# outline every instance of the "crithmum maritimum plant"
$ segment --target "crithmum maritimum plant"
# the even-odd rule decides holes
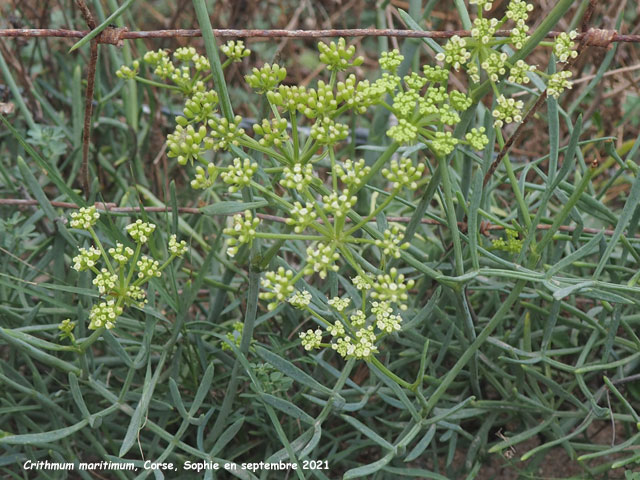
[[[494,92],[493,125],[500,139],[500,128],[522,120],[524,101],[506,97],[497,86],[505,82],[526,86],[533,74],[548,80],[548,94],[555,97],[571,85],[568,71],[549,74],[520,59],[512,63],[503,48],[509,46],[517,51],[529,41],[527,20],[534,6],[521,0],[510,0],[503,18],[485,18],[485,12],[491,10],[491,2],[477,0],[478,11],[469,40],[453,36],[436,56],[440,65],[423,65],[420,71],[399,75],[399,68],[405,58],[396,50],[382,53],[378,61],[383,74],[375,81],[361,80],[346,71],[362,64],[363,58],[341,38],[336,42],[318,43],[319,59],[331,74],[328,81],[320,80],[312,87],[285,84],[287,69],[274,63],[253,68],[245,78],[249,86],[265,99],[270,115],[254,124],[250,133],[238,114],[230,120],[218,114],[218,93],[207,85],[212,76],[208,62],[192,48],[178,48],[172,56],[166,51],[148,52],[143,58],[163,84],[139,76],[140,63],[120,68],[118,75],[182,92],[187,97],[182,115],[176,117],[176,129],[167,137],[168,155],[184,166],[194,165],[194,176],[191,185],[194,189],[214,189],[219,176],[225,184],[230,198],[246,190],[250,197],[260,196],[284,217],[289,228],[278,232],[264,225],[251,209],[234,215],[224,233],[228,238],[227,254],[234,258],[260,240],[260,249],[293,241],[307,245],[296,253],[295,268],[281,266],[264,274],[260,296],[272,311],[286,302],[306,313],[317,326],[299,333],[302,345],[307,350],[330,347],[346,358],[373,359],[384,336],[401,330],[408,292],[415,284],[415,270],[399,268],[410,244],[404,241],[403,227],[395,224],[378,231],[370,223],[399,202],[410,201],[412,193],[428,183],[426,163],[405,152],[421,150],[445,167],[444,159],[459,147],[484,150],[489,142],[484,126],[453,134],[463,115],[475,103],[467,93],[452,87],[449,81],[452,72],[466,72],[469,86],[488,79]],[[361,159],[340,157],[341,147],[351,133],[347,117],[363,115],[374,105],[381,105],[397,119],[386,131],[391,143],[372,165]],[[324,280],[337,271],[352,271],[356,290],[361,292],[360,298],[334,296],[312,302],[312,294],[298,283],[313,282],[313,276]],[[575,55],[574,32],[560,35],[552,45],[554,55],[562,62]],[[220,49],[227,57],[222,68],[251,54],[241,41],[230,41]],[[368,211],[356,208],[359,199],[374,182],[387,188],[383,196],[375,195]],[[453,212],[449,180],[443,185],[448,211]],[[261,265],[273,263],[280,250],[271,247]],[[515,252],[515,241],[510,235],[508,244],[494,243],[494,247]],[[453,231],[456,261],[461,269],[460,246]],[[510,36],[497,38],[495,32],[511,24]],[[364,259],[368,257],[379,258],[379,269]],[[318,306],[329,305],[328,311]]]
[[[170,256],[161,265],[159,261],[147,255],[142,254],[143,247],[149,240],[156,228],[155,224],[143,221],[139,219],[124,228],[134,243],[133,248],[117,241],[113,247],[106,249],[94,228],[100,217],[96,207],[83,207],[77,212],[71,213],[70,227],[88,232],[94,243],[89,246],[79,248],[78,253],[73,259],[73,269],[79,272],[90,271],[95,275],[92,282],[99,292],[99,300],[92,307],[89,313],[89,329],[95,331],[93,338],[97,337],[104,329],[110,330],[116,327],[118,317],[123,314],[125,307],[132,306],[143,308],[147,300],[144,286],[152,279],[161,277],[163,271],[175,258],[183,256],[188,249],[185,240],[178,241],[176,235],[171,235],[167,247]],[[72,340],[70,321],[60,326],[64,335]]]

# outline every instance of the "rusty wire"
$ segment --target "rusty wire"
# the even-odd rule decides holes
[[[168,206],[156,207],[151,206],[129,207],[118,207],[115,203],[95,202],[94,205],[98,211],[117,213],[137,213],[143,211],[150,213],[170,213],[175,210]],[[25,206],[34,206],[41,205],[39,201],[34,199],[0,198],[0,205]],[[482,234],[489,237],[491,231],[498,231],[505,230],[504,226],[486,221],[482,221],[478,231]],[[71,202],[49,201],[51,206],[64,209],[78,209],[83,206]],[[256,215],[263,220],[286,224],[287,219],[283,217],[269,214],[257,213]],[[587,234],[597,234],[601,232],[605,235],[610,236],[614,235],[614,230],[608,229],[600,229],[584,227],[581,231]],[[201,208],[191,207],[177,207],[176,212],[190,214],[206,214]],[[388,216],[387,221],[394,223],[410,223],[411,217],[406,216]],[[435,219],[429,218],[421,218],[420,223],[443,227],[448,226]],[[575,231],[575,226],[561,225],[558,230],[570,233]],[[468,226],[466,222],[457,222],[461,231],[466,232]],[[548,224],[540,224],[535,227],[539,230],[547,230],[552,226]],[[345,217],[347,223],[352,222],[351,218]],[[633,237],[640,239],[640,232]],[[223,216],[230,216],[235,214],[219,214]],[[318,223],[323,223],[323,219],[317,219]],[[332,221],[332,217],[327,218]]]
[[[215,37],[224,38],[234,37],[241,38],[266,39],[275,38],[317,38],[340,37],[381,37],[448,39],[454,36],[470,37],[472,33],[468,30],[422,31],[395,29],[335,29],[311,30],[258,29],[213,29]],[[98,43],[117,44],[124,40],[166,38],[186,38],[201,37],[201,30],[197,29],[154,30],[144,31],[129,31],[125,28],[117,28],[107,27],[97,38]],[[79,30],[55,29],[0,29],[0,37],[11,38],[39,38],[46,37],[69,38],[83,38],[91,31]],[[587,45],[607,46],[601,42],[613,43],[617,42],[634,43],[640,43],[640,34],[621,34],[613,30],[604,30],[607,34],[604,41],[592,35],[587,39]],[[498,30],[496,36],[510,36],[510,30]],[[553,31],[547,34],[546,38],[554,38],[562,33]],[[589,36],[587,32],[582,32],[575,39],[580,40]]]

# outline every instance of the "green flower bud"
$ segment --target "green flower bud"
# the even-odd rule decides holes
[[[288,124],[286,119],[283,118],[279,119],[273,118],[270,123],[268,119],[263,119],[261,124],[254,124],[253,129],[256,134],[264,137],[259,140],[260,144],[266,147],[280,147],[281,144],[289,139],[289,136],[287,132],[287,128]]]
[[[314,273],[318,273],[321,279],[325,279],[328,271],[338,272],[339,266],[334,264],[339,260],[340,256],[338,252],[335,251],[335,246],[322,243],[318,243],[317,245],[308,247],[306,252],[307,254],[307,264],[305,268],[305,274],[310,275]]]
[[[423,73],[426,78],[431,82],[438,83],[447,83],[449,75],[449,70],[443,68],[438,66],[423,65]]]
[[[115,300],[111,299],[96,305],[95,304],[92,308],[89,315],[90,323],[88,329],[95,330],[104,327],[110,329],[114,328],[118,316],[122,314],[123,310],[122,307],[116,305]]]
[[[517,101],[511,98],[507,99],[504,95],[500,95],[497,100],[497,105],[492,114],[495,119],[494,126],[500,128],[506,123],[516,122],[517,123],[522,121],[522,109],[524,105],[523,101]]]
[[[244,42],[241,40],[236,41],[232,40],[225,44],[220,47],[220,50],[229,58],[234,62],[240,62],[245,57],[250,55],[251,51],[244,46]]]
[[[245,210],[244,215],[240,214],[233,215],[233,226],[223,230],[224,234],[231,237],[228,242],[229,246],[227,250],[227,255],[231,257],[236,255],[241,245],[246,244],[251,245],[257,234],[256,230],[260,223],[260,219],[257,217],[254,218],[252,212],[249,210]]]
[[[439,53],[435,56],[437,60],[452,66],[457,71],[464,65],[471,56],[471,53],[466,50],[466,40],[456,35],[448,40],[444,47],[444,52]]]
[[[566,62],[570,58],[575,58],[578,54],[576,50],[574,50],[575,46],[575,42],[573,41],[577,36],[577,32],[578,31],[574,30],[568,33],[564,32],[560,33],[556,39],[554,44],[553,51],[556,56],[560,62]]]
[[[547,94],[552,97],[556,98],[566,89],[572,89],[572,82],[568,79],[572,77],[572,72],[566,70],[562,70],[564,71],[557,72],[551,75],[548,81],[547,90]]]
[[[122,265],[128,262],[134,254],[134,250],[129,247],[125,247],[123,244],[118,242],[115,248],[111,248],[108,250],[109,254],[113,257],[116,262]]]
[[[230,166],[228,171],[221,173],[222,180],[227,184],[230,185],[228,189],[229,193],[234,193],[250,184],[251,178],[258,168],[258,164],[247,157],[241,161],[240,158],[235,158],[232,165]]]
[[[363,184],[363,180],[367,177],[371,170],[371,168],[365,165],[365,160],[361,159],[355,163],[349,159],[345,161],[343,166],[339,165],[336,165],[336,172],[342,183],[351,188],[359,189]]]
[[[386,70],[394,74],[404,59],[404,56],[400,54],[400,52],[397,48],[389,52],[382,52],[379,61],[378,61],[381,69]]]
[[[401,257],[401,250],[406,250],[410,246],[408,242],[402,242],[404,235],[400,230],[399,226],[395,225],[390,229],[386,229],[383,233],[384,239],[375,239],[375,244],[384,254],[397,259]]]
[[[295,201],[290,212],[290,217],[286,221],[287,225],[294,225],[294,233],[302,233],[306,228],[310,224],[316,219],[317,215],[314,209],[314,205],[310,203],[306,203],[304,206],[299,202]]]
[[[387,135],[395,141],[402,144],[412,143],[417,137],[418,128],[405,119],[402,118],[398,120],[398,125],[396,125],[387,130]]]
[[[230,145],[238,146],[238,139],[246,132],[239,126],[243,118],[238,115],[236,115],[231,123],[225,118],[213,118],[208,120],[208,124],[211,129],[210,134],[214,141],[212,146],[214,150],[225,150],[229,149]]]
[[[478,10],[482,10],[489,11],[492,9],[492,1],[488,0],[469,0],[470,5],[471,4],[476,4],[478,8]]]
[[[389,181],[392,182],[393,189],[403,188],[407,188],[411,190],[417,189],[417,182],[422,176],[422,174],[426,167],[424,163],[419,163],[417,167],[413,165],[412,159],[406,158],[402,158],[399,160],[392,160],[389,169],[385,168],[381,171],[382,175]]]
[[[448,132],[435,132],[435,139],[431,143],[432,149],[438,154],[442,156],[448,155],[453,151],[455,147],[459,142],[458,138],[453,137],[452,133],[447,131]]]
[[[338,43],[330,42],[328,45],[322,42],[318,42],[318,49],[320,53],[319,58],[321,62],[326,64],[329,70],[343,71],[350,67],[362,65],[364,57],[359,57],[353,58],[355,54],[355,46],[346,47],[346,43],[344,38],[339,38]]]
[[[77,271],[82,271],[95,268],[97,260],[101,257],[101,251],[93,246],[92,245],[89,249],[79,248],[79,254],[73,258],[74,265],[71,267]]]
[[[382,302],[388,302],[391,304],[397,304],[401,310],[406,310],[408,306],[404,303],[408,298],[408,290],[414,287],[415,281],[411,279],[405,282],[405,278],[403,274],[399,274],[396,268],[391,268],[388,274],[379,274],[373,284],[373,290],[370,297]]]
[[[473,28],[471,29],[471,33],[472,37],[478,42],[483,45],[487,45],[491,42],[499,24],[498,20],[494,18],[489,19],[485,18],[476,18],[473,23]]]
[[[513,83],[522,84],[526,84],[530,82],[530,79],[527,75],[528,72],[534,72],[536,69],[536,67],[528,64],[522,60],[518,60],[514,66],[510,68],[509,74],[508,81]]]
[[[349,133],[348,125],[338,123],[328,117],[324,117],[317,121],[311,128],[311,137],[315,139],[320,145],[334,145],[346,139]]]
[[[513,21],[517,24],[524,24],[528,18],[530,12],[534,9],[533,5],[528,3],[523,0],[510,0],[505,13],[506,17]]]
[[[201,165],[196,166],[196,172],[195,177],[190,183],[191,187],[196,190],[199,189],[205,189],[210,187],[214,184],[220,170],[212,163],[208,163],[206,172]]]
[[[304,165],[300,164],[296,164],[291,167],[288,166],[284,167],[283,173],[283,177],[279,182],[283,187],[288,188],[295,189],[300,192],[304,191],[307,187],[314,179],[313,166],[310,162]]]
[[[519,235],[517,231],[509,229],[506,229],[506,241],[500,238],[492,241],[493,248],[511,253],[516,254],[521,252],[524,241],[518,238]]]
[[[286,76],[286,69],[276,64],[271,65],[267,63],[260,69],[254,67],[252,70],[252,74],[245,76],[245,79],[251,88],[255,89],[260,94],[275,90],[279,83],[283,81]]]
[[[283,267],[279,267],[277,272],[267,272],[261,282],[261,287],[268,291],[259,293],[259,298],[266,300],[272,300],[268,305],[268,310],[274,310],[278,305],[280,303],[284,302],[295,290],[292,282],[294,275],[293,271],[284,269]]]
[[[183,240],[178,243],[177,236],[174,234],[169,237],[168,249],[171,254],[175,256],[180,257],[184,255],[188,249],[186,241]]]
[[[497,82],[501,76],[505,75],[507,70],[506,62],[509,56],[505,53],[501,53],[493,52],[481,63],[481,67],[486,71],[491,81]]]
[[[71,218],[70,225],[72,228],[88,230],[94,225],[100,217],[100,215],[94,206],[89,207],[83,207],[78,210],[78,212],[71,212]]]
[[[483,127],[478,128],[472,128],[465,136],[465,138],[472,147],[477,150],[483,150],[485,146],[489,143],[489,139],[487,137],[484,133],[486,129]]]
[[[133,79],[138,75],[139,71],[139,61],[135,60],[132,64],[132,69],[125,65],[121,66],[116,72],[117,77],[125,80],[129,80]]]
[[[302,310],[306,308],[310,303],[312,299],[311,293],[306,290],[301,291],[296,291],[292,296],[287,299],[287,302],[291,304],[295,308]]]
[[[107,269],[103,268],[100,272],[94,279],[92,283],[97,287],[99,292],[103,295],[115,288],[115,287],[119,280],[117,275],[110,273]]]
[[[151,235],[154,231],[156,227],[156,224],[144,222],[138,218],[135,222],[126,226],[126,230],[135,242],[142,244],[146,243]]]
[[[186,128],[177,124],[175,131],[167,136],[168,157],[173,158],[175,157],[180,165],[185,165],[189,162],[193,162],[194,159],[199,159],[203,152],[213,147],[211,139],[206,138],[207,132],[205,126],[201,125],[197,131],[194,129],[193,125],[187,125]]]
[[[313,349],[319,349],[322,342],[322,330],[318,329],[315,330],[309,329],[308,330],[299,334],[299,338],[301,339],[301,343],[305,350],[309,351]]]
[[[349,298],[345,298],[335,297],[329,300],[328,299],[328,304],[333,307],[333,308],[339,312],[343,312],[349,305],[351,301],[351,299]]]
[[[348,191],[344,191],[340,194],[334,191],[327,195],[322,197],[324,204],[324,208],[327,213],[332,214],[336,217],[344,217],[352,207],[357,203],[357,196],[349,196]]]
[[[140,260],[137,261],[136,266],[138,273],[138,279],[143,279],[144,282],[152,278],[156,278],[161,276],[160,266],[158,261],[151,258],[147,256],[143,255]]]

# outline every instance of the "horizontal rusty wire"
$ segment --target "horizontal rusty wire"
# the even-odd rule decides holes
[[[151,206],[133,207],[118,207],[115,203],[105,202],[95,202],[94,206],[99,211],[117,213],[138,213],[142,211],[149,213],[169,213],[174,210],[169,206],[158,207]],[[39,206],[40,202],[34,199],[0,198],[0,206]],[[478,231],[485,236],[489,236],[491,231],[505,230],[504,226],[491,223],[487,221],[482,221]],[[584,227],[581,231],[587,234],[596,234],[601,233],[611,237],[615,230]],[[68,202],[50,201],[51,206],[66,209],[78,209],[83,206]],[[258,213],[257,217],[269,221],[280,223],[286,223],[287,219],[280,216]],[[190,214],[205,214],[201,208],[191,207],[178,207],[176,212]],[[389,216],[387,221],[397,223],[407,223],[411,222],[411,217]],[[444,227],[448,226],[435,219],[429,218],[422,218],[420,223]],[[570,233],[575,231],[576,227],[563,225],[559,227],[560,231]],[[466,222],[457,222],[461,231],[466,232],[468,226]],[[537,230],[547,230],[552,226],[548,224],[538,224]],[[640,233],[633,236],[640,240]],[[317,219],[318,223],[323,223],[323,219]],[[230,216],[235,214],[219,214],[225,216]],[[353,221],[347,217],[346,222]],[[327,219],[333,220],[332,216]]]
[[[471,37],[471,32],[467,30],[433,31],[422,31],[395,29],[334,29],[312,30],[260,29],[213,29],[215,37],[224,38],[232,37],[264,39],[285,37],[294,38],[362,37],[382,37],[447,39],[454,36],[465,37]],[[201,36],[201,30],[197,29],[154,30],[144,31],[130,31],[126,28],[119,28],[107,27],[97,38],[98,43],[120,44],[123,40],[165,38],[192,38]],[[38,38],[47,37],[70,38],[82,38],[91,32],[83,30],[51,29],[0,29],[0,37],[13,38]],[[581,40],[587,36],[586,44],[605,47],[614,42],[640,43],[640,35],[621,34],[613,30],[605,30],[591,29],[591,31],[579,34],[576,39]],[[498,30],[495,35],[506,37],[510,36],[510,30]],[[554,38],[562,33],[553,31],[547,34],[546,38]]]

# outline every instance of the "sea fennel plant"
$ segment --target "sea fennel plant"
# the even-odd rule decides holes
[[[364,61],[345,40],[318,44],[319,59],[331,74],[328,80],[318,80],[316,87],[286,84],[286,69],[274,63],[256,67],[244,79],[255,92],[264,97],[270,113],[246,131],[238,114],[230,121],[218,112],[218,93],[206,84],[211,77],[207,60],[192,48],[180,48],[171,56],[166,51],[148,52],[143,59],[168,88],[178,90],[187,96],[182,115],[176,117],[176,130],[167,137],[168,155],[193,170],[191,184],[194,189],[212,188],[219,176],[231,197],[246,188],[269,203],[267,211],[281,214],[289,228],[275,232],[250,209],[233,216],[226,230],[228,255],[233,258],[259,238],[268,256],[262,258],[261,266],[282,264],[264,274],[260,296],[272,311],[285,302],[305,313],[317,325],[298,334],[306,350],[329,347],[346,358],[374,360],[383,338],[401,330],[407,298],[417,279],[415,269],[398,269],[410,244],[404,241],[403,225],[394,224],[379,230],[371,226],[389,207],[411,200],[413,193],[428,183],[427,162],[434,161],[446,169],[446,158],[458,147],[483,150],[489,142],[484,126],[472,127],[461,134],[453,135],[463,113],[474,105],[470,95],[451,86],[450,75],[464,70],[470,87],[488,78],[495,93],[494,129],[522,121],[524,102],[499,94],[499,82],[526,85],[533,74],[548,79],[548,94],[557,97],[565,87],[570,89],[569,72],[547,74],[521,59],[511,65],[503,47],[522,48],[528,38],[527,18],[533,6],[521,0],[511,0],[503,19],[484,18],[492,3],[477,1],[478,14],[468,39],[453,36],[435,58],[441,64],[425,65],[419,71],[400,76],[397,71],[404,58],[398,50],[381,53],[379,64],[382,73],[376,81],[361,80],[351,71]],[[340,157],[341,147],[351,133],[348,117],[364,115],[374,105],[384,106],[395,120],[386,131],[391,142],[372,165],[367,165],[363,159]],[[339,271],[352,273],[352,286],[340,296],[334,287],[331,299],[315,299],[305,286]],[[562,62],[575,55],[574,33],[559,36],[552,48]],[[242,41],[232,41],[220,48],[227,57],[222,68],[249,55]],[[386,187],[380,200],[373,194],[368,212],[356,207],[364,189],[376,185]],[[117,75],[159,85],[138,75],[139,61],[130,68],[124,65]],[[277,255],[288,241],[306,244],[296,254]],[[511,24],[509,37],[494,37],[497,30]],[[424,159],[416,159],[415,151],[425,151]],[[504,248],[502,239],[495,241],[494,248]],[[509,239],[509,252],[519,242]],[[367,258],[378,258],[376,267]],[[445,197],[451,200],[451,191],[445,191]]]
[[[135,245],[134,249],[119,242],[106,250],[94,228],[100,216],[95,207],[84,207],[71,214],[70,226],[75,229],[88,232],[93,242],[88,248],[81,247],[73,260],[73,269],[79,272],[90,271],[95,275],[91,283],[98,289],[101,301],[93,305],[89,314],[89,329],[94,331],[93,340],[105,329],[110,330],[116,326],[117,320],[127,306],[143,307],[147,301],[143,286],[152,279],[161,277],[163,271],[175,257],[180,257],[186,253],[187,245],[183,239],[179,243],[175,234],[170,237],[167,248],[170,256],[162,265],[153,258],[142,254],[143,247],[149,240],[157,225],[139,219],[124,228]],[[68,321],[62,331],[68,333]],[[101,262],[103,268],[99,268]]]

